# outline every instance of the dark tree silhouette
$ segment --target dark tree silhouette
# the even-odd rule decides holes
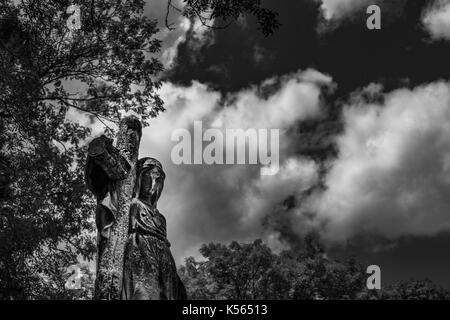
[[[313,236],[307,236],[305,240],[305,251],[285,251],[279,254],[273,253],[260,239],[248,244],[233,242],[227,246],[220,244],[208,244],[201,247],[200,252],[206,260],[198,263],[193,257],[186,259],[185,265],[180,268],[180,274],[186,285],[188,296],[195,299],[355,299],[365,286],[365,274],[362,268],[353,260],[341,262],[327,258],[317,239]]]
[[[359,299],[363,300],[376,299],[406,299],[437,300],[450,298],[450,292],[434,284],[428,280],[417,281],[413,280],[401,282],[379,290],[368,290],[366,286],[367,275],[364,268],[353,258],[341,261],[328,257],[316,235],[312,234],[305,237],[302,250],[289,250],[276,254],[259,240],[249,244],[245,244],[234,242],[227,246],[222,244],[213,244],[203,245],[200,250],[205,260],[197,261],[191,257],[187,259],[179,271],[191,299],[252,299],[337,300]]]

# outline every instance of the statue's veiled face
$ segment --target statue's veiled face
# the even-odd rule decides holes
[[[152,166],[142,172],[141,176],[140,187],[139,198],[152,205],[156,206],[158,200],[161,194],[164,184],[164,173],[156,166]]]

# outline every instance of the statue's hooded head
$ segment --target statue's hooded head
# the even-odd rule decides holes
[[[134,192],[134,197],[138,198],[142,201],[155,207],[164,187],[165,174],[162,167],[161,163],[156,159],[147,157],[138,160],[136,167],[136,182]]]

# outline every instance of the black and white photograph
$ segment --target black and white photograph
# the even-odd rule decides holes
[[[0,0],[0,300],[174,300],[173,316],[182,319],[241,315],[276,316],[269,301],[314,301],[316,308],[330,300],[450,300],[450,0]]]

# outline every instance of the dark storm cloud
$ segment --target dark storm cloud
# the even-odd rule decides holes
[[[222,91],[235,91],[269,77],[311,67],[323,72],[330,73],[339,85],[337,95],[341,96],[372,82],[381,82],[388,90],[407,83],[411,86],[441,78],[447,78],[450,73],[450,65],[447,60],[450,55],[450,42],[440,41],[431,41],[429,33],[425,30],[422,19],[428,1],[418,0],[406,0],[376,1],[382,9],[382,30],[371,31],[366,28],[366,6],[358,7],[345,19],[327,21],[324,17],[320,2],[309,0],[290,0],[288,1],[267,1],[268,5],[278,12],[282,27],[271,37],[265,38],[257,31],[251,17],[245,24],[238,23],[225,30],[215,31],[215,44],[200,51],[192,51],[189,45],[189,39],[179,47],[178,66],[170,76],[170,80],[179,83],[188,84],[192,78],[212,85]],[[261,58],[255,58],[255,48],[264,53],[269,63],[261,63]],[[228,72],[222,74],[210,69],[214,65],[223,65]],[[202,58],[192,62],[192,54]]]
[[[396,282],[413,278],[417,280],[427,278],[447,288],[450,288],[450,278],[448,275],[450,268],[450,258],[448,254],[448,249],[450,242],[450,233],[446,232],[432,237],[403,237],[394,241],[389,241],[378,237],[360,237],[353,239],[344,247],[338,246],[329,249],[337,256],[357,257],[360,262],[364,265],[369,265],[376,264],[380,266],[382,274],[382,286],[385,287]]]

